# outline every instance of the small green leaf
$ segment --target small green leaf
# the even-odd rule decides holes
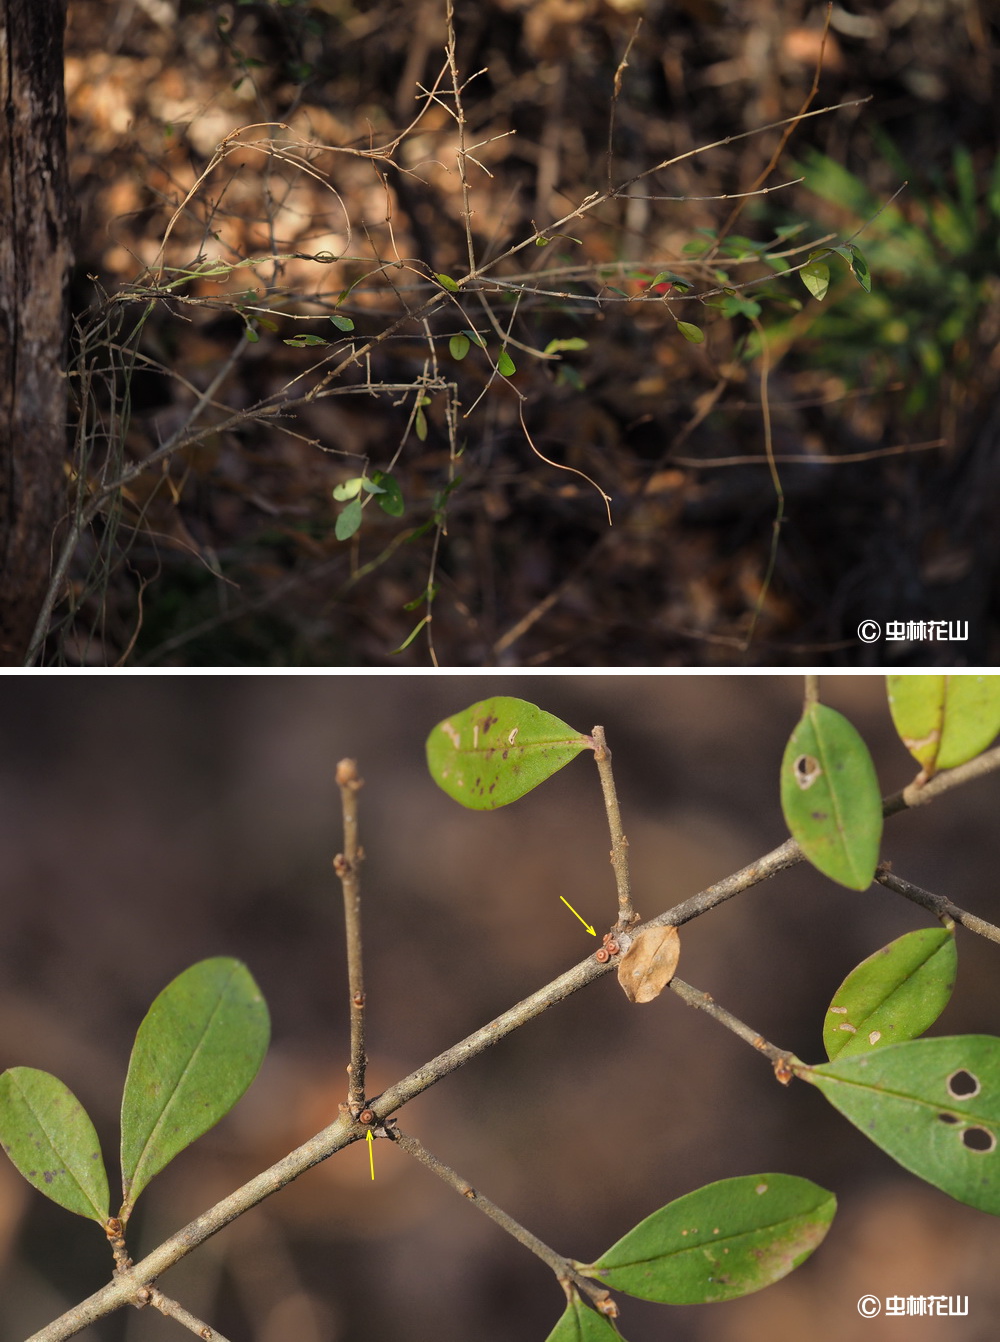
[[[503,696],[480,702],[438,724],[429,735],[426,748],[429,771],[440,787],[461,804],[473,810],[493,809],[515,801],[564,766],[592,742],[560,720],[522,699]]]
[[[546,1340],[546,1342],[621,1342],[621,1335],[609,1321],[582,1303],[579,1296],[575,1296]]]
[[[466,328],[463,332],[471,343],[481,348],[486,348],[486,341],[476,331]]]
[[[157,996],[137,1032],[123,1094],[121,1157],[124,1199],[120,1219],[126,1220],[142,1190],[178,1153],[212,1127],[234,1106],[256,1076],[268,1045],[270,1029],[268,1011],[257,985],[243,964],[226,956],[201,961],[179,975]]]
[[[426,415],[422,407],[418,406],[415,413],[415,429],[418,440],[425,441],[427,437],[428,431]]]
[[[516,367],[506,349],[502,349],[499,354],[497,362],[498,371],[505,377],[511,377],[516,371]]]
[[[400,645],[390,651],[390,655],[396,655],[406,650],[421,631],[430,621],[430,615],[424,615]]]
[[[588,348],[588,341],[581,338],[568,338],[564,339],[554,339],[549,341],[545,348],[544,352],[546,355],[559,352],[568,351],[578,351]]]
[[[249,325],[245,327],[244,334],[245,338],[252,343],[256,343],[259,342],[260,338],[259,332]]]
[[[796,1066],[795,1073],[818,1087],[830,1103],[903,1167],[962,1202],[993,1214],[1000,1214],[1000,1152],[996,1149],[1000,1128],[1000,1039],[991,1036],[971,1035],[913,1040],[843,1058],[816,1067]]]
[[[329,319],[339,330],[347,332],[354,330],[355,324],[353,320],[347,317],[337,314],[333,314]]]
[[[80,1103],[63,1083],[48,1073],[30,1067],[14,1067],[0,1075],[0,1144],[17,1169],[33,1186],[64,1208],[103,1224],[109,1217],[109,1193],[107,1177],[94,1125]]]
[[[374,480],[381,489],[378,502],[383,511],[389,515],[397,517],[403,515],[405,510],[404,500],[400,486],[396,479],[391,474],[375,471]]]
[[[451,292],[458,292],[460,285],[446,274],[436,272],[435,277],[442,287]]]
[[[894,724],[903,743],[918,762],[928,777],[940,768],[951,768],[973,758],[989,746],[1000,731],[1000,675],[888,675],[887,680],[889,704]]]
[[[363,487],[364,481],[363,477],[355,477],[339,484],[334,487],[332,493],[334,500],[342,502],[357,497]]]
[[[647,1300],[676,1305],[724,1301],[760,1290],[785,1276],[812,1254],[826,1234],[836,1210],[836,1196],[808,1180],[784,1174],[767,1174],[736,1177],[712,1183],[673,1201],[642,1221],[586,1271],[614,1289]]]
[[[866,292],[871,292],[872,283],[870,270],[866,261],[861,252],[854,244],[850,244],[850,250],[852,254],[851,267],[857,281]]]
[[[458,361],[464,360],[470,348],[470,342],[468,336],[461,332],[452,336],[449,341],[449,351],[452,357]]]
[[[931,1026],[948,1004],[958,968],[954,931],[943,928],[926,928],[902,935],[866,959],[850,973],[835,993],[824,1020],[824,1042],[829,1059],[860,1053],[915,1038]]]
[[[790,737],[781,764],[781,803],[787,825],[808,860],[824,874],[849,888],[863,890],[870,886],[878,860],[882,828],[882,807],[876,772],[865,743],[852,725],[838,712],[822,704],[810,704]]]
[[[686,340],[692,343],[701,343],[705,340],[704,332],[694,324],[683,321],[677,321],[677,329]]]
[[[346,506],[337,517],[335,525],[335,536],[337,540],[344,541],[353,536],[360,527],[362,519],[362,504],[360,499],[355,499]]]
[[[291,347],[300,348],[310,346],[326,346],[330,343],[321,337],[311,334],[299,334],[292,338],[286,339],[282,342]]]
[[[828,292],[830,275],[829,267],[825,262],[811,261],[801,268],[799,273],[803,283],[811,295],[818,300],[822,301]]]
[[[365,493],[372,495],[381,495],[386,492],[382,484],[373,478],[363,477],[360,481],[361,487]]]

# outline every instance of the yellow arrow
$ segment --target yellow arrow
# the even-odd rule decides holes
[[[369,1129],[366,1135],[369,1153],[371,1174],[371,1178],[374,1182],[375,1175],[374,1174],[373,1149],[373,1136],[371,1130]]]
[[[583,918],[563,896],[559,896],[561,900],[570,910],[583,924],[589,934],[597,936],[595,929],[590,925]]]

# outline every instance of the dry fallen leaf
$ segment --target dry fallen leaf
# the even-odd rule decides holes
[[[618,980],[628,999],[633,1002],[642,1003],[651,1001],[659,995],[673,976],[678,962],[680,950],[679,936],[676,926],[647,928],[638,933],[621,959],[618,969]]]

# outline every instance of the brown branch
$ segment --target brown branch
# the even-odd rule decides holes
[[[950,918],[967,929],[1000,945],[1000,928],[959,907],[946,897],[925,890],[895,875],[886,864],[878,868],[874,879],[886,888],[933,912],[936,916]]]
[[[143,1303],[150,1305],[166,1316],[174,1319],[205,1342],[228,1342],[224,1335],[192,1314],[181,1305],[155,1288],[147,1288],[142,1294],[146,1297]]]
[[[626,930],[639,919],[632,906],[628,857],[628,841],[623,831],[619,805],[612,770],[612,755],[607,745],[603,726],[595,726],[592,730],[592,738],[595,744],[594,757],[597,764],[608,821],[611,841],[610,861],[615,875],[619,910],[616,926],[617,930]]]
[[[365,1009],[361,928],[360,865],[365,856],[358,840],[358,816],[357,793],[363,785],[354,760],[344,759],[337,766],[336,781],[341,793],[344,833],[344,851],[334,858],[334,869],[341,882],[343,891],[350,1004],[351,1034],[348,1103],[352,1116],[356,1117],[365,1107],[365,1079],[367,1062],[364,1037]]]
[[[558,1254],[476,1189],[453,1170],[430,1153],[419,1140],[390,1125],[386,1133],[402,1149],[432,1171],[446,1183],[471,1202],[509,1234],[549,1266],[568,1294],[569,1283],[590,1296],[604,1314],[610,1314],[611,1297],[608,1291],[589,1281],[573,1268],[571,1261]]]
[[[718,1004],[709,994],[697,989],[675,977],[670,982],[669,987],[688,1005],[704,1011],[772,1061],[779,1079],[787,1083],[790,1075],[789,1066],[795,1059],[795,1055],[770,1043],[761,1035]]]
[[[934,775],[929,781],[921,783],[915,780],[901,791],[885,799],[883,803],[883,815],[887,817],[906,809],[910,809],[928,802],[951,788],[994,771],[1000,768],[1000,746],[996,746],[964,764]]]

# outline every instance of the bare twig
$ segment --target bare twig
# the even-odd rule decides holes
[[[962,909],[946,897],[926,891],[895,875],[886,864],[878,867],[874,879],[890,890],[929,910],[939,917],[948,917],[966,928],[1000,945],[1000,927]]]
[[[592,738],[595,744],[594,757],[598,768],[612,844],[610,858],[616,881],[619,911],[616,929],[622,931],[632,926],[639,919],[632,906],[628,857],[628,841],[623,830],[618,800],[613,776],[611,751],[607,745],[603,726],[595,726],[592,730]]]
[[[509,1234],[548,1265],[566,1290],[570,1284],[589,1295],[594,1302],[602,1306],[602,1313],[610,1313],[611,1298],[608,1291],[589,1281],[574,1269],[571,1262],[551,1249],[455,1172],[429,1152],[418,1139],[390,1126],[388,1134],[401,1148],[432,1171],[447,1184],[471,1202]]]
[[[770,1043],[761,1035],[718,1004],[710,995],[675,977],[669,982],[669,987],[688,1005],[704,1011],[747,1042],[774,1063],[780,1080],[787,1079],[783,1070],[794,1058],[794,1054]]]
[[[356,1117],[365,1107],[366,1056],[364,1034],[365,1012],[361,925],[360,866],[365,856],[358,839],[358,814],[357,795],[364,782],[358,775],[356,761],[344,758],[337,766],[336,779],[341,795],[344,832],[344,851],[334,858],[334,869],[342,884],[344,901],[351,1026],[351,1060],[348,1067],[349,1079],[348,1104],[352,1115]]]
[[[818,674],[812,673],[804,675],[804,709],[807,709],[814,705],[819,704],[819,687],[820,683]]]
[[[229,1342],[221,1332],[199,1319],[177,1302],[166,1296],[156,1288],[148,1288],[145,1293],[146,1297],[145,1303],[151,1305],[166,1316],[174,1319],[205,1342]]]

